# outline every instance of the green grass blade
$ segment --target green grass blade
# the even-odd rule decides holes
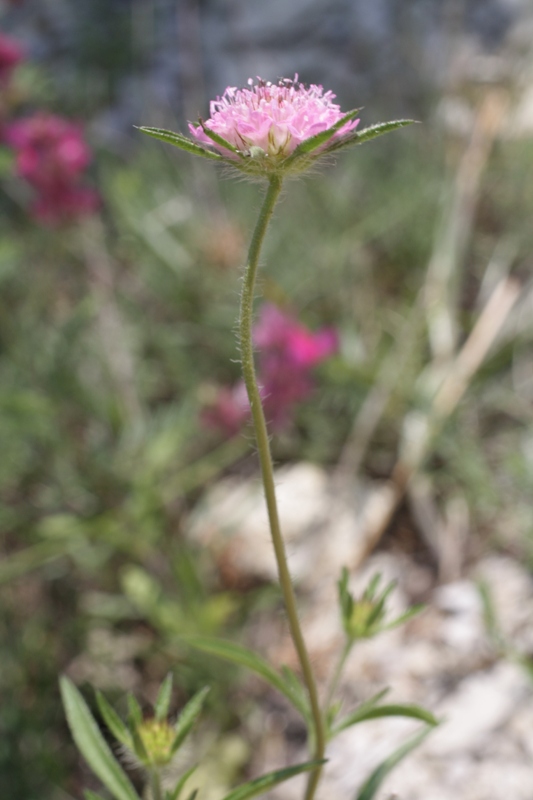
[[[159,690],[154,707],[155,717],[158,721],[162,721],[168,716],[172,692],[173,678],[170,672],[169,673],[164,680]]]
[[[133,749],[133,742],[130,732],[127,727],[122,721],[118,715],[108,702],[101,692],[97,690],[95,694],[98,708],[101,716],[106,726],[116,739],[130,749]]]
[[[104,800],[101,796],[90,790],[84,790],[84,794],[85,800]]]
[[[129,692],[127,696],[128,708],[128,715],[130,724],[134,727],[138,726],[143,722],[143,717],[142,710],[138,702],[134,696]]]
[[[194,696],[186,705],[180,715],[175,726],[176,735],[172,745],[172,752],[175,753],[187,737],[201,711],[206,696],[209,691],[209,687],[205,687],[198,692]]]
[[[418,747],[425,738],[431,732],[432,728],[425,728],[402,745],[377,767],[359,791],[354,800],[373,800],[377,791],[384,780],[388,775],[400,761]]]
[[[361,707],[342,719],[334,727],[332,731],[332,736],[336,735],[347,728],[360,723],[373,719],[395,716],[414,718],[424,722],[433,727],[438,725],[438,720],[428,711],[416,705],[407,704],[388,704],[388,705],[369,707]]]
[[[238,787],[227,795],[223,800],[247,800],[265,792],[277,785],[303,772],[309,771],[321,765],[324,761],[316,760],[269,773],[256,779],[250,781]]]
[[[284,695],[305,719],[307,713],[307,709],[294,694],[292,687],[288,685],[281,675],[263,659],[255,653],[244,646],[212,637],[207,637],[196,635],[180,637],[186,643],[205,652],[249,669],[257,674]]]
[[[190,153],[214,160],[221,161],[225,160],[222,156],[204,148],[178,133],[163,129],[142,126],[136,128],[140,131],[152,137],[175,146]]]
[[[71,681],[64,676],[60,680],[60,687],[67,720],[74,740],[81,753],[93,771],[117,800],[140,800],[131,782],[115,759],[103,737],[84,699]]]

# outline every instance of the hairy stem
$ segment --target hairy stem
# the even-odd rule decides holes
[[[248,255],[248,260],[244,275],[240,309],[239,332],[243,375],[248,394],[260,463],[271,534],[277,565],[280,584],[291,635],[295,646],[309,697],[312,716],[316,759],[322,760],[325,752],[325,733],[323,717],[320,707],[315,679],[298,617],[295,595],[288,566],[284,543],[281,533],[277,505],[269,438],[254,366],[252,329],[254,289],[260,253],[268,225],[281,190],[281,177],[274,176],[270,179],[268,190],[253,235]],[[321,767],[317,767],[310,775],[304,800],[312,800],[320,777]]]

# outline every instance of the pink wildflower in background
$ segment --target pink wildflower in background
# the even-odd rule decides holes
[[[338,336],[332,328],[323,328],[313,333],[289,314],[273,304],[264,304],[253,332],[254,342],[258,349],[258,377],[265,413],[273,428],[281,429],[287,426],[297,405],[308,398],[314,387],[312,368],[338,351]],[[225,387],[220,389],[215,402],[204,410],[203,419],[207,425],[221,429],[228,435],[234,435],[247,420],[250,413],[244,384],[241,380],[231,388]]]
[[[324,92],[323,86],[313,85],[307,87],[299,82],[296,74],[294,80],[282,79],[276,84],[259,79],[256,85],[249,79],[249,88],[239,89],[229,86],[222,96],[210,103],[210,119],[205,121],[205,126],[220,136],[244,154],[253,154],[253,148],[258,148],[269,156],[285,157],[293,153],[298,145],[317,134],[329,129],[344,117],[339,105],[333,102],[335,95],[330,91]],[[202,144],[213,146],[225,156],[237,160],[239,156],[211,139],[204,131],[201,125],[189,124],[190,133]],[[355,129],[360,120],[351,120],[337,130],[331,140],[344,136]]]
[[[99,197],[96,191],[81,184],[81,178],[91,159],[90,149],[84,140],[81,127],[55,115],[41,113],[14,123],[5,128],[4,140],[16,151],[16,173],[31,185],[37,194],[31,212],[43,223],[52,225],[94,212],[99,204]]]
[[[10,79],[14,68],[23,60],[24,54],[22,47],[17,41],[1,33],[0,34],[0,85],[5,86]]]

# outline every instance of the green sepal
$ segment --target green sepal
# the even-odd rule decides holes
[[[427,607],[423,604],[419,604],[409,608],[408,610],[391,622],[385,625],[380,629],[383,631],[387,631],[395,628],[403,624],[409,620],[423,611]]]
[[[272,772],[250,781],[238,787],[223,798],[223,800],[247,800],[265,792],[277,785],[300,773],[312,770],[322,765],[326,760],[315,760],[291,767]]]
[[[143,740],[136,726],[133,724],[131,731],[133,746],[133,750],[135,754],[139,761],[146,765],[151,764],[151,759],[149,753],[148,753]]]
[[[225,160],[222,156],[204,148],[178,133],[163,129],[142,126],[140,127],[135,126],[140,131],[152,137],[175,146],[190,153],[214,160],[221,161]]]
[[[194,696],[186,705],[182,711],[175,725],[176,735],[171,748],[172,755],[176,752],[182,744],[190,732],[195,722],[201,711],[205,699],[211,688],[205,687],[198,692]]]
[[[165,794],[165,800],[178,800],[181,792],[186,782],[196,770],[198,765],[194,765],[185,772],[180,778],[174,789],[171,791],[167,790]]]
[[[206,126],[204,121],[200,117],[199,123],[204,133],[216,144],[222,147],[235,154],[241,158],[243,158],[242,153],[233,145],[218,134]]]
[[[130,723],[131,727],[135,727],[141,724],[143,720],[142,710],[138,702],[134,696],[129,692],[127,696],[128,710],[128,722]]]
[[[347,728],[365,721],[385,717],[407,717],[417,719],[424,722],[433,728],[438,724],[438,720],[428,711],[416,705],[408,704],[389,704],[389,705],[366,707],[362,706],[339,721],[331,730],[331,735],[335,736]]]
[[[377,767],[364,784],[359,791],[354,800],[373,800],[377,792],[383,781],[399,762],[417,747],[418,747],[427,736],[431,732],[432,728],[426,728],[415,735],[408,740],[395,751]]]
[[[333,125],[329,128],[313,136],[306,139],[298,145],[290,156],[283,162],[287,164],[301,157],[312,154],[315,150],[327,143],[335,134],[335,133],[347,123],[354,119],[361,110],[361,108],[350,111],[346,114]]]
[[[305,719],[308,713],[307,703],[303,704],[300,699],[294,693],[293,689],[273,667],[251,650],[241,645],[213,637],[197,635],[189,635],[180,637],[186,644],[236,664],[247,668],[256,673],[285,696]]]
[[[170,671],[162,683],[157,696],[154,706],[155,720],[162,721],[168,716],[172,692],[173,678],[172,674]]]
[[[73,683],[67,678],[63,676],[60,680],[60,688],[68,724],[75,742],[82,755],[95,774],[112,794],[116,800],[141,800],[130,781],[114,757],[103,737],[85,701]]]
[[[133,742],[131,734],[127,727],[122,721],[118,715],[100,691],[96,690],[95,695],[98,708],[101,716],[106,726],[116,739],[131,750],[133,749]]]
[[[353,145],[358,145],[392,131],[412,124],[417,124],[416,120],[403,119],[405,120],[400,120],[382,123],[378,123],[362,130],[349,135],[333,143],[327,148],[327,152],[332,152]]]

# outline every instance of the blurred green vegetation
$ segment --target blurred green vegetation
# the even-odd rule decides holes
[[[83,781],[58,701],[57,676],[64,668],[121,698],[127,685],[147,704],[172,662],[184,698],[208,682],[214,686],[208,702],[222,730],[237,729],[240,711],[226,697],[239,695],[232,669],[179,649],[179,633],[235,633],[256,607],[278,603],[267,586],[244,591],[224,583],[209,552],[199,551],[182,539],[183,521],[203,490],[224,473],[248,474],[255,464],[245,436],[226,441],[202,426],[199,411],[217,385],[233,383],[239,375],[235,335],[240,269],[262,192],[259,186],[224,180],[209,167],[140,137],[133,137],[128,158],[103,150],[95,154],[94,176],[105,201],[100,215],[65,230],[42,229],[28,217],[19,190],[10,177],[9,156],[2,157],[0,246],[0,530],[2,602],[0,610],[0,796],[18,800],[60,800],[79,795]],[[421,403],[420,379],[432,358],[420,293],[464,142],[428,122],[346,155],[317,174],[287,185],[266,245],[261,289],[268,300],[288,304],[309,326],[334,325],[341,335],[341,353],[321,368],[314,397],[300,408],[293,427],[273,442],[276,462],[310,459],[333,469],[343,456],[357,415],[388,360],[402,356],[402,365],[362,461],[361,472],[371,478],[388,478],[395,463],[405,416]],[[489,545],[508,549],[531,562],[533,520],[529,493],[533,476],[531,300],[519,306],[455,412],[434,440],[424,467],[439,501],[461,492],[470,507],[476,549]],[[505,272],[505,257],[530,291],[533,200],[530,172],[533,141],[498,140],[485,170],[465,253],[452,276],[458,287],[454,308],[463,342],[478,316],[483,287]],[[416,332],[402,354],[402,332],[411,319]]]

